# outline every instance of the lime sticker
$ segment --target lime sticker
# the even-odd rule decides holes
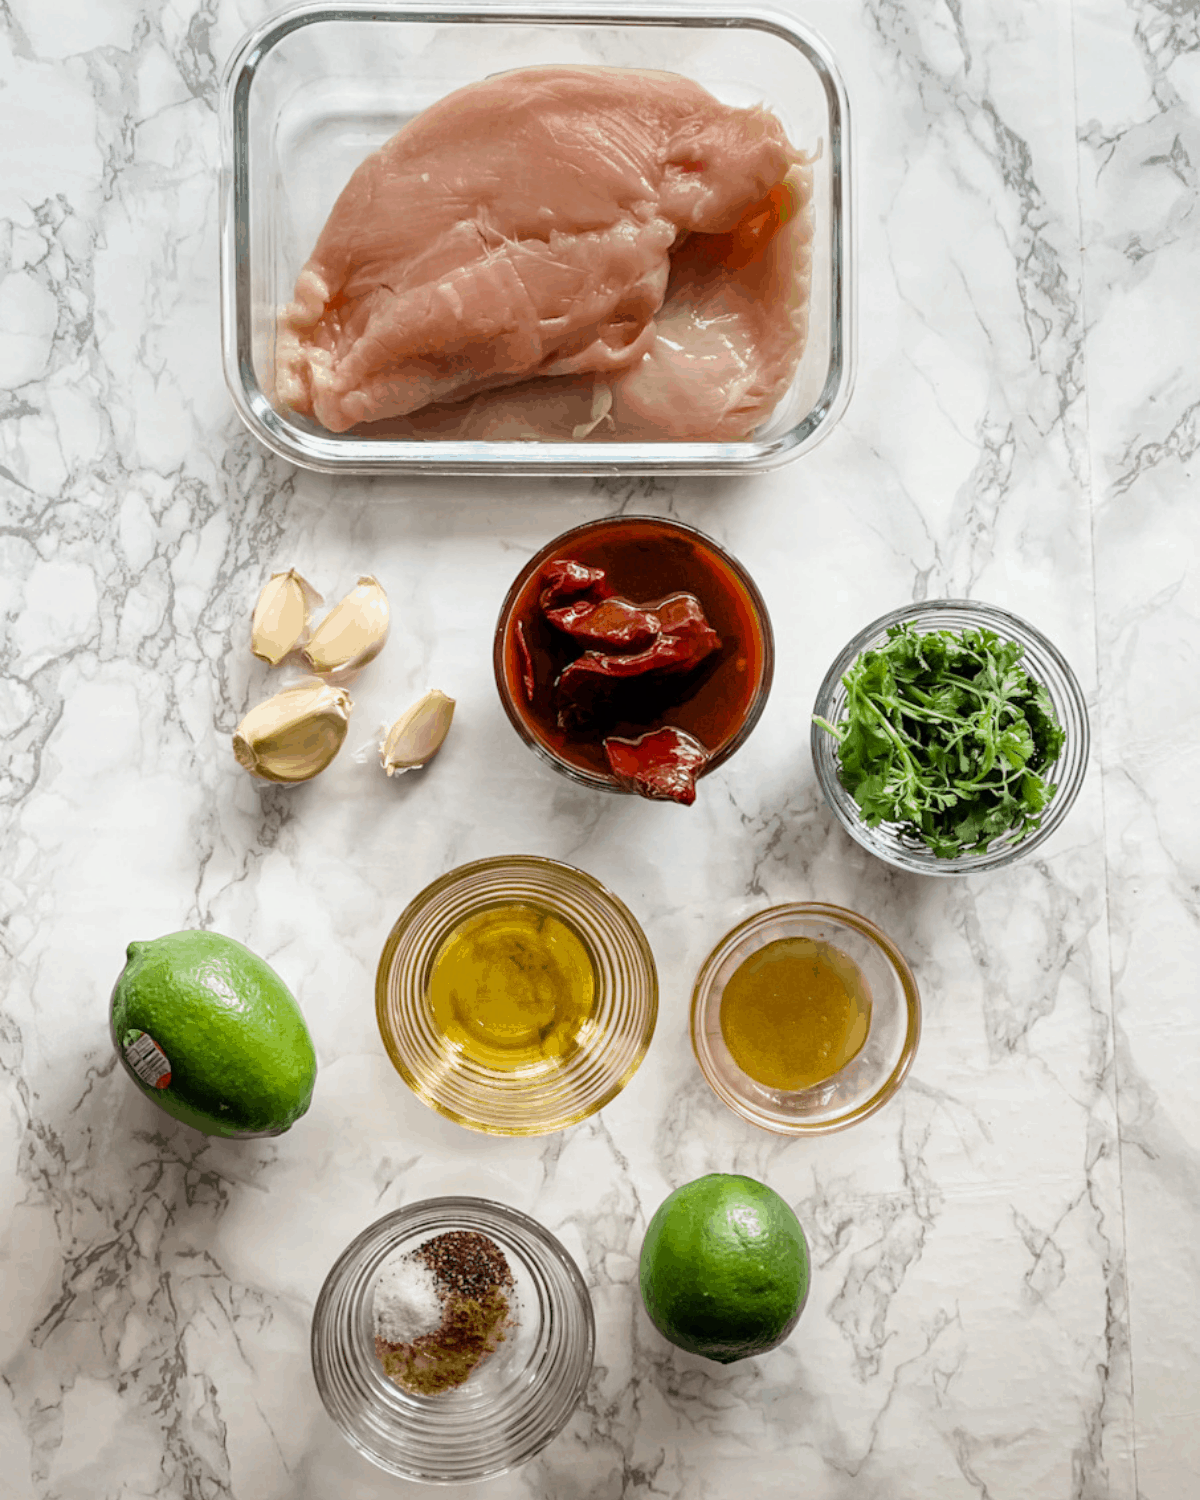
[[[159,1089],[167,1088],[171,1080],[171,1066],[165,1053],[149,1034],[138,1030],[131,1030],[126,1035],[123,1042],[125,1058],[140,1080],[147,1085]]]

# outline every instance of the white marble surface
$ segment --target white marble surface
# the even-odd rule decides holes
[[[217,76],[238,36],[272,8],[252,0],[4,0],[0,7],[0,525],[3,914],[0,1495],[355,1500],[418,1492],[354,1455],[323,1412],[308,1369],[308,1322],[321,1279],[348,1239],[385,1210],[430,1193],[473,1190],[529,1210],[562,1238],[584,1269],[598,1316],[597,1366],[583,1408],[538,1461],[477,1491],[499,1500],[783,1500],[800,1492],[817,1500],[1185,1500],[1200,1467],[1200,1108],[1191,1078],[1200,1037],[1189,981],[1198,964],[1200,697],[1196,511],[1200,11],[1153,0],[896,0],[804,5],[839,57],[853,104],[858,166],[860,361],[856,396],[836,434],[798,465],[754,481],[335,482],[291,470],[260,451],[234,418],[219,369],[216,260]],[[491,680],[489,642],[498,600],[525,556],[568,524],[624,508],[673,514],[708,529],[744,559],[768,599],[778,639],[777,684],[758,731],[688,811],[581,792],[535,761],[506,726]],[[390,1069],[373,1021],[373,968],[391,921],[424,883],[463,860],[517,849],[580,863],[622,896],[643,922],[659,961],[663,1006],[653,1050],[626,1092],[598,1117],[557,1138],[516,1144],[468,1134],[420,1106]],[[807,751],[807,715],[825,665],[848,636],[888,606],[938,594],[970,594],[1026,615],[1059,643],[1086,685],[1098,739],[1091,775],[1065,828],[1028,864],[961,883],[890,874],[842,836],[818,797]],[[697,1074],[685,1034],[691,978],[733,919],[769,903],[810,897],[855,906],[892,933],[917,969],[926,1029],[912,1077],[890,1107],[852,1132],[808,1144],[762,1135],[722,1110]],[[106,1004],[128,940],[209,925],[255,947],[291,982],[309,1018],[322,1066],[311,1114],[271,1142],[212,1142],[160,1116],[113,1065]],[[268,680],[244,646],[246,612],[267,572],[293,564],[333,596],[365,569],[379,574],[397,606],[393,642],[358,684],[355,736],[434,684],[460,701],[453,737],[430,770],[394,784],[347,756],[307,789],[261,792],[234,767],[227,734]],[[771,1356],[722,1369],[671,1349],[645,1320],[635,1267],[646,1220],[669,1188],[711,1169],[764,1178],[795,1205],[814,1247],[814,1292],[795,1336]]]

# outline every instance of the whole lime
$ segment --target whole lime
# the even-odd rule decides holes
[[[187,930],[127,946],[127,962],[111,994],[110,1017],[113,1040],[121,1061],[142,1092],[170,1115],[207,1134],[233,1137],[275,1135],[287,1130],[309,1108],[316,1075],[316,1056],[302,1013],[287,986],[270,966],[239,942],[214,932]]]
[[[647,1230],[640,1257],[640,1286],[646,1310],[657,1329],[676,1346],[724,1364],[766,1352],[785,1341],[799,1319],[809,1289],[810,1267],[807,1240],[793,1210],[775,1191],[743,1175],[711,1174],[678,1188],[661,1203]]]

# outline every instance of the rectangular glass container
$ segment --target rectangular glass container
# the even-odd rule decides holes
[[[551,3],[532,11],[498,9],[493,3],[464,4],[437,13],[412,4],[305,4],[275,15],[246,36],[226,67],[222,88],[221,280],[224,369],[235,405],[251,431],[272,451],[297,465],[327,473],[597,474],[745,472],[772,468],[804,452],[825,436],[845,408],[852,382],[852,255],[847,101],[838,70],[822,41],[790,18],[764,10],[732,11],[698,0],[685,6],[640,9],[637,14],[582,12]],[[593,64],[665,70],[689,76],[730,106],[765,105],[777,115],[794,145],[819,154],[814,166],[815,241],[808,342],[790,391],[770,419],[751,439],[734,442],[581,442],[408,440],[330,432],[276,401],[273,370],[276,321],[339,193],[358,164],[416,114],[455,89],[501,71],[542,64]]]

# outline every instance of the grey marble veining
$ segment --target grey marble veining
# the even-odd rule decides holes
[[[308,1367],[308,1321],[324,1274],[350,1238],[385,1210],[436,1192],[480,1192],[531,1212],[563,1240],[586,1276],[597,1315],[597,1365],[582,1408],[537,1461],[470,1493],[506,1500],[791,1500],[1182,1500],[1194,1490],[1200,1381],[1200,1123],[1191,1078],[1200,1038],[1186,979],[1197,967],[1197,523],[1190,482],[1197,443],[1195,162],[1200,159],[1200,24],[1193,9],[1109,1],[806,5],[840,62],[851,98],[857,166],[859,361],[856,395],[834,436],[795,466],[751,481],[339,482],[292,470],[262,452],[234,418],[219,367],[216,260],[217,82],[225,55],[270,5],[3,0],[0,20],[0,212],[0,709],[3,811],[0,1174],[0,1493],[24,1500],[141,1496],[300,1500],[419,1493],[353,1454],[323,1412]],[[744,560],[768,600],[778,641],[776,686],[756,734],[704,785],[692,811],[585,794],[536,761],[507,728],[491,679],[490,635],[502,593],[530,552],[571,523],[618,509],[672,514],[710,531]],[[394,1075],[374,1026],[374,965],[394,917],[424,883],[464,860],[516,849],[583,865],[630,904],[654,946],[663,992],[658,1034],[641,1071],[604,1112],[557,1138],[509,1142],[471,1135],[425,1109]],[[929,881],[888,872],[842,835],[821,802],[807,754],[808,714],[825,667],[847,638],[887,607],[940,594],[969,594],[1027,616],[1060,646],[1086,685],[1097,739],[1092,772],[1065,828],[1030,862],[969,882]],[[860,909],[896,938],[922,985],[925,1030],[913,1074],[889,1107],[848,1134],[795,1143],[754,1131],[716,1102],[691,1060],[686,1011],[698,965],[731,923],[766,904],[808,897]],[[304,1005],[322,1068],[311,1114],[274,1141],[213,1142],[169,1121],[131,1089],[110,1054],[106,1002],[128,941],[198,924],[241,938],[281,971]],[[268,572],[295,565],[330,597],[375,571],[395,604],[393,641],[358,683],[350,749],[430,685],[458,698],[454,732],[435,764],[394,784],[347,753],[311,787],[259,790],[232,764],[227,735],[272,679],[245,647],[247,611]],[[635,1272],[645,1223],[670,1188],[708,1170],[747,1171],[793,1202],[813,1246],[814,1288],[797,1334],[773,1355],[721,1369],[671,1348],[641,1312]]]
[[[1200,1258],[1197,1254],[1200,1118],[1191,1077],[1200,1039],[1189,978],[1200,955],[1197,918],[1200,699],[1195,688],[1198,646],[1197,515],[1194,492],[1198,382],[1190,349],[1197,327],[1196,159],[1200,148],[1200,18],[1192,8],[1090,4],[1080,11],[1079,125],[1082,204],[1085,228],[1097,581],[1107,855],[1132,1347],[1136,1374],[1139,1490],[1149,1500],[1188,1494],[1200,1464],[1195,1415],[1200,1399],[1196,1352],[1200,1331]]]

